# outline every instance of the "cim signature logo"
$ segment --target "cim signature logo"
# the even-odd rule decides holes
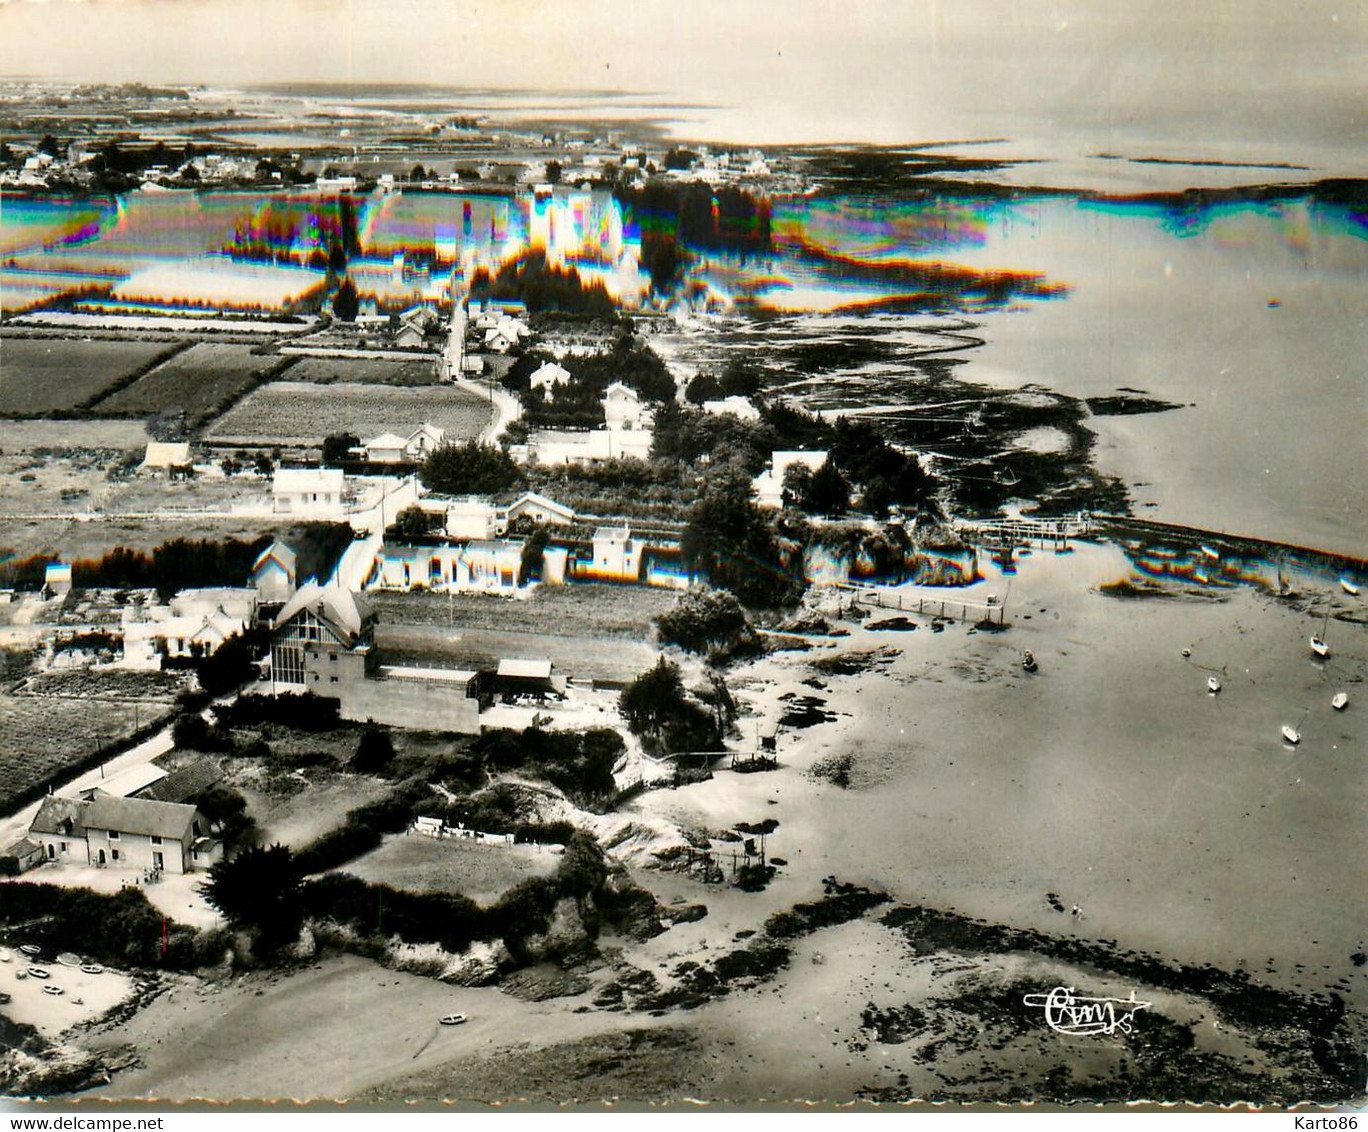
[[[1043,1008],[1047,1025],[1057,1032],[1070,1035],[1109,1035],[1119,1031],[1125,1035],[1134,1031],[1134,1014],[1149,1007],[1151,1003],[1137,1000],[1133,990],[1128,999],[1082,997],[1075,995],[1073,987],[1057,986],[1046,994],[1026,994],[1023,1000],[1026,1005]]]

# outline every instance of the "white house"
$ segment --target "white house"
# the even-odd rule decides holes
[[[628,431],[641,429],[649,425],[650,413],[642,408],[640,397],[636,390],[620,382],[613,382],[606,390],[602,403],[607,428],[611,430]]]
[[[286,602],[297,587],[297,553],[283,542],[276,540],[259,555],[252,567],[251,582],[261,603]]]
[[[546,466],[587,464],[614,459],[632,458],[649,461],[653,438],[650,429],[622,430],[608,428],[585,431],[541,430],[531,435],[525,445],[511,445],[509,450],[516,460],[535,461]]]
[[[456,589],[510,595],[517,593],[525,541],[519,540],[475,540],[466,545],[461,552],[457,566]]]
[[[420,461],[445,442],[445,430],[428,422],[424,422],[408,436],[405,446],[405,452],[410,460]]]
[[[529,381],[531,389],[543,391],[544,396],[549,396],[553,388],[568,383],[571,378],[570,372],[555,362],[544,362],[536,371],[531,374]]]
[[[621,581],[640,581],[644,542],[640,539],[633,539],[630,529],[626,526],[598,528],[594,533],[592,541],[593,557],[588,573],[597,578]]]
[[[486,349],[499,354],[507,353],[516,341],[501,329],[496,327],[486,330],[483,343]]]
[[[208,837],[208,823],[194,806],[98,793],[85,801],[49,796],[44,799],[30,827],[30,837],[40,845],[48,861],[136,869],[158,869],[175,874],[209,867],[221,854],[221,846]]]
[[[745,420],[753,421],[761,419],[759,411],[748,398],[741,396],[732,396],[721,399],[702,402],[701,408],[706,412],[713,415],[729,415]]]
[[[503,532],[505,525],[501,518],[499,509],[487,500],[475,497],[466,497],[450,500],[446,505],[445,530],[450,538],[465,540],[488,540]]]
[[[783,488],[785,476],[789,468],[801,465],[815,473],[827,460],[829,454],[825,451],[774,451],[766,469],[754,481],[757,507],[778,508],[783,505]]]
[[[518,498],[503,511],[503,519],[506,526],[526,517],[535,523],[562,526],[569,526],[575,522],[576,516],[574,509],[536,492],[526,492]]]
[[[364,442],[362,446],[367,461],[371,463],[402,463],[406,461],[407,438],[391,432],[387,432]]]
[[[343,470],[328,468],[279,468],[274,471],[272,487],[274,513],[316,519],[343,519],[346,510],[344,495],[345,479]]]

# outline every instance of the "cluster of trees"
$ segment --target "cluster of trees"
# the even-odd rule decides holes
[[[515,461],[501,448],[471,440],[463,443],[442,445],[430,453],[420,469],[420,479],[429,490],[446,494],[493,494],[519,486],[522,482],[522,473]]]
[[[735,719],[735,704],[720,677],[713,675],[711,686],[691,692],[685,690],[679,666],[662,657],[655,666],[636,678],[620,695],[620,708],[631,730],[640,737],[646,750],[659,753],[722,750],[724,737]]]
[[[731,591],[741,603],[750,608],[774,608],[792,605],[801,595],[804,585],[800,563],[785,552],[769,517],[753,503],[753,485],[746,473],[733,467],[725,468],[707,487],[702,498],[692,506],[681,541],[682,556],[693,571],[704,573],[714,585]]]
[[[446,950],[459,953],[478,940],[502,940],[515,957],[522,956],[527,937],[547,931],[557,903],[563,899],[605,898],[601,905],[610,912],[616,904],[604,887],[609,873],[601,851],[589,835],[575,831],[569,835],[564,856],[551,876],[530,878],[512,887],[494,904],[484,909],[460,893],[415,893],[367,883],[349,875],[333,873],[314,880],[304,881],[314,863],[280,845],[247,848],[234,858],[215,863],[203,888],[207,899],[235,929],[255,932],[259,950],[267,954],[296,939],[306,917],[326,919],[353,929],[362,937],[399,937],[409,943],[437,943]]]
[[[472,305],[487,299],[523,301],[530,312],[553,311],[607,318],[616,318],[616,305],[601,282],[584,283],[574,268],[560,268],[548,263],[544,250],[533,249],[501,266],[492,280],[485,269],[478,270],[472,278],[470,297]]]
[[[73,564],[73,584],[78,588],[138,589],[155,588],[164,599],[182,589],[244,585],[257,556],[273,541],[267,535],[248,543],[237,539],[173,539],[147,552],[118,546],[98,559],[77,559]],[[306,523],[288,530],[285,536],[298,555],[297,568],[301,577],[328,576],[353,537],[347,524]],[[15,565],[22,579],[42,585],[42,569],[52,558],[42,557]]]
[[[735,596],[726,590],[701,589],[687,591],[678,598],[674,606],[655,620],[659,637],[664,644],[675,644],[689,651],[717,659],[734,656],[756,646],[756,633],[748,615]]]
[[[435,539],[441,532],[444,526],[444,516],[438,512],[428,511],[415,504],[400,511],[394,523],[385,528],[385,538],[389,541],[405,543],[421,543]]]
[[[583,732],[551,731],[530,727],[522,731],[504,728],[484,731],[471,746],[470,753],[487,770],[509,771],[518,770],[548,782],[581,805],[598,806],[610,801],[616,790],[612,771],[625,749],[621,736],[614,729],[592,728]]]
[[[620,188],[615,192],[639,227],[642,240],[642,261],[657,292],[668,293],[680,283],[690,248],[744,252],[763,252],[771,247],[770,204],[764,196],[753,196],[739,187],[727,186],[714,190],[702,182],[677,182],[654,178],[638,189]]]
[[[547,359],[542,355],[515,364],[504,381],[505,386],[519,394],[523,404],[523,420],[529,427],[557,427],[592,428],[604,424],[602,399],[609,385],[618,381],[634,389],[645,401],[672,404],[676,391],[676,384],[666,365],[647,343],[624,328],[609,350],[574,359],[570,380],[553,388],[548,400],[540,390],[531,390],[528,381],[531,373]]]
[[[691,380],[685,390],[685,397],[692,405],[733,396],[752,398],[763,388],[763,377],[758,369],[743,359],[732,359],[718,376],[703,370]]]

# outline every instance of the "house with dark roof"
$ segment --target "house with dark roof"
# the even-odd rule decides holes
[[[91,863],[125,868],[154,869],[176,874],[209,867],[221,854],[221,846],[208,837],[208,822],[193,805],[155,801],[143,798],[122,798],[98,795],[85,805],[82,817]]]
[[[29,838],[25,837],[9,845],[0,852],[0,873],[7,872],[14,874],[22,873],[42,863],[45,854],[42,846]]]
[[[46,860],[86,865],[90,863],[83,818],[86,803],[80,800],[49,795],[43,799],[29,829],[29,838],[40,845]]]
[[[222,780],[224,775],[220,766],[210,759],[200,758],[166,774],[158,780],[136,792],[136,797],[162,802],[177,803],[188,803]]]

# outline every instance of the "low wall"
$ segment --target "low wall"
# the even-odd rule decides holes
[[[428,731],[444,731],[461,734],[479,734],[480,728],[478,700],[467,696],[464,688],[450,683],[401,678],[367,679],[349,684],[341,698],[341,718],[353,721],[372,721],[378,724]]]

